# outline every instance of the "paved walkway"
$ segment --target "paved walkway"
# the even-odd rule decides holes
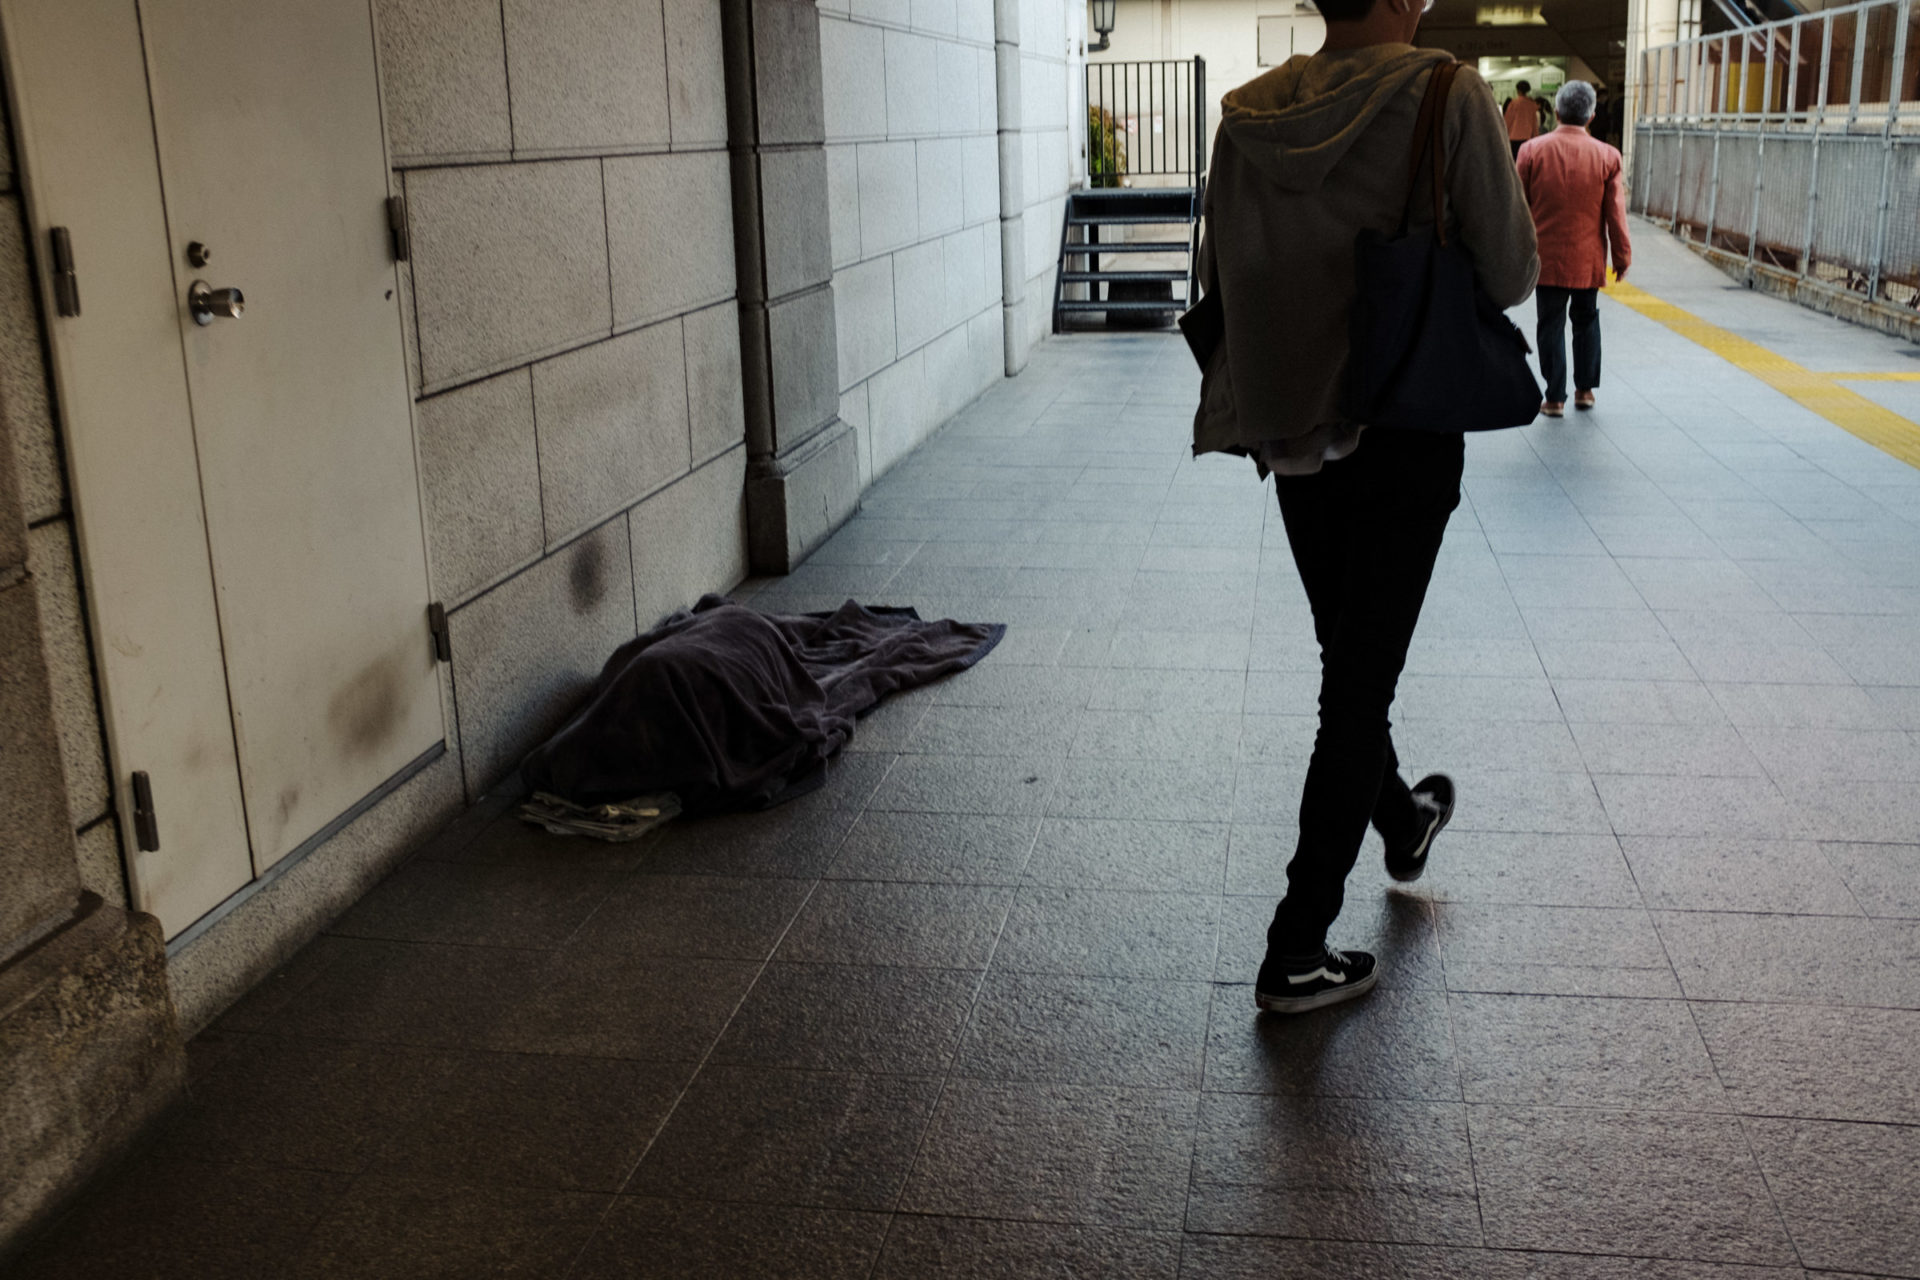
[[[1186,456],[1195,377],[1177,337],[1080,337],[1051,343],[876,486],[861,515],[793,577],[748,588],[764,608],[823,608],[851,596],[1012,625],[1006,644],[980,668],[874,715],[821,793],[768,815],[682,825],[640,850],[561,842],[481,813],[422,854],[193,1045],[194,1098],[152,1151],[100,1187],[25,1269],[28,1276],[1081,1277],[1786,1280],[1821,1271],[1920,1277],[1920,475],[1637,312],[1606,306],[1607,375],[1598,412],[1471,441],[1467,485],[1402,687],[1397,730],[1408,768],[1453,771],[1461,808],[1416,892],[1391,887],[1368,852],[1335,940],[1379,950],[1386,976],[1368,1000],[1292,1021],[1255,1016],[1249,987],[1286,857],[1313,720],[1316,651],[1272,501],[1245,463]],[[1644,227],[1636,284],[1816,368],[1912,372],[1916,349],[1740,292]],[[1859,383],[1901,404],[1911,386]]]

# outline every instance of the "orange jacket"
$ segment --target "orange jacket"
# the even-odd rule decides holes
[[[1529,97],[1516,96],[1507,103],[1503,113],[1509,141],[1524,141],[1532,139],[1539,133],[1539,106]]]
[[[1583,126],[1562,124],[1556,129],[1521,146],[1516,165],[1535,221],[1541,267],[1539,284],[1574,289],[1604,287],[1609,247],[1615,270],[1626,271],[1631,255],[1622,181],[1622,159],[1619,150],[1592,137]]]

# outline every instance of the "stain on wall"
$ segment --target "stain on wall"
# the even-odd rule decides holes
[[[604,598],[608,587],[606,553],[603,545],[599,539],[585,539],[577,545],[569,566],[569,585],[572,603],[576,613],[587,614]]]
[[[398,655],[389,655],[367,665],[329,699],[328,722],[331,735],[350,759],[376,754],[397,727],[404,702]]]

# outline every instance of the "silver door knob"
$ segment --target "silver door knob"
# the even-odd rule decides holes
[[[203,326],[210,324],[217,318],[240,318],[244,310],[244,296],[238,288],[213,288],[204,281],[196,280],[189,287],[189,309],[196,323]]]

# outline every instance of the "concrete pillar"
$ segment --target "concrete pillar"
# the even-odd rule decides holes
[[[994,0],[995,65],[997,100],[1003,328],[1006,375],[1018,375],[1027,361],[1025,294],[1029,272],[1026,265],[1024,216],[1026,208],[1022,130],[1021,0]]]
[[[811,0],[723,0],[722,20],[748,459],[746,488],[751,566],[758,573],[786,573],[854,512],[860,489],[855,430],[839,418],[839,392],[818,16]]]
[[[12,463],[15,455],[8,417],[0,412],[0,1258],[102,1163],[118,1152],[178,1091],[184,1079],[184,1057],[166,981],[165,956],[159,926],[150,916],[130,914],[81,889],[34,579],[27,569],[27,537]]]

